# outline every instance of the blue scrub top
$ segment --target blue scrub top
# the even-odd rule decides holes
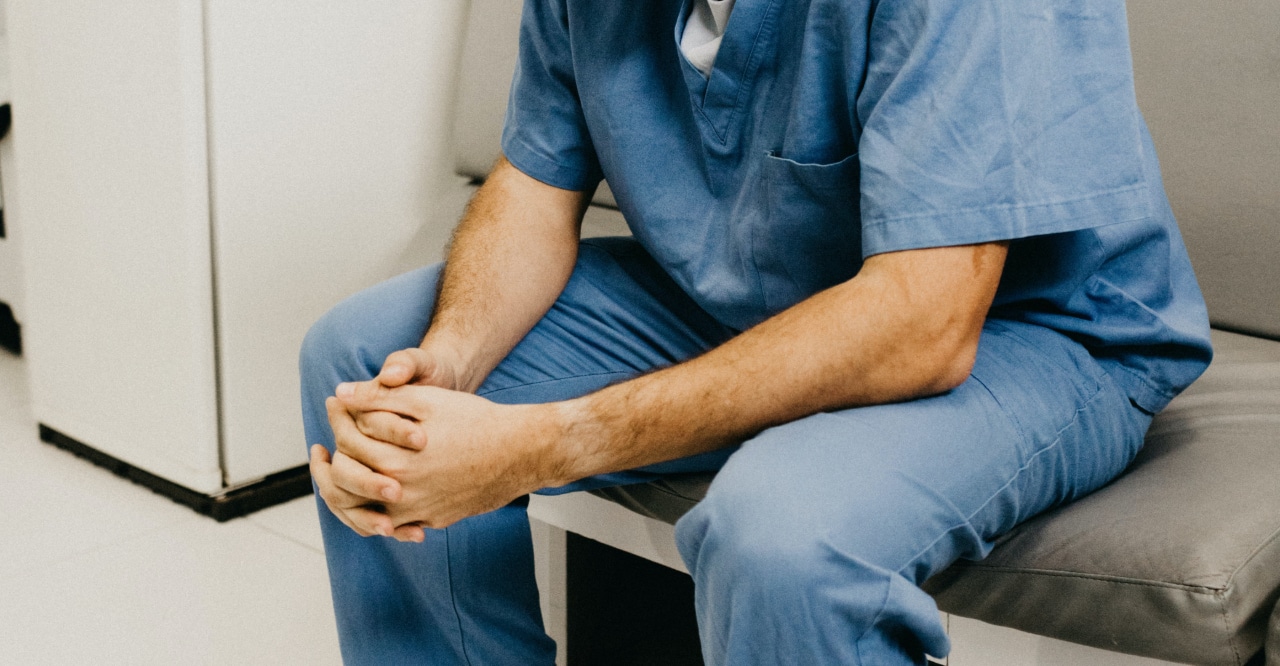
[[[503,143],[504,154],[520,171],[560,189],[589,190],[606,178],[635,237],[698,303],[721,322],[740,331],[856,274],[864,257],[884,252],[1005,240],[1014,241],[991,316],[1037,323],[1065,333],[1086,345],[1141,407],[1154,413],[1203,371],[1211,356],[1205,307],[1164,193],[1152,143],[1136,106],[1124,0],[737,0],[711,74],[705,77],[680,54],[679,47],[689,0],[526,0]]]

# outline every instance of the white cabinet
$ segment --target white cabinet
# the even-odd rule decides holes
[[[450,174],[448,132],[465,1],[247,0],[8,0],[15,121],[15,174],[27,287],[23,325],[36,415],[49,439],[82,444],[128,466],[137,477],[170,481],[182,492],[223,499],[269,476],[291,469],[296,489],[306,457],[298,403],[296,355],[307,326],[343,297],[411,265],[435,260],[459,207],[460,186]]]
[[[19,233],[13,222],[13,210],[8,204],[6,189],[9,183],[5,175],[12,173],[13,160],[11,147],[12,141],[0,141],[0,347],[16,350],[21,347],[18,324],[21,320],[22,302],[22,288],[20,266]],[[0,104],[8,104],[10,100],[10,85],[7,32],[5,25],[4,5],[0,2]]]

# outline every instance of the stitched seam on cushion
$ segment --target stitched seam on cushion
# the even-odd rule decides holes
[[[1056,432],[1053,442],[1037,451],[1001,486],[984,502],[972,512],[964,518],[964,522],[951,526],[931,542],[917,552],[899,569],[895,573],[900,574],[915,563],[922,555],[931,549],[948,534],[957,529],[968,527],[972,530],[972,520],[1002,493],[1006,489],[1020,478],[1023,473],[1042,455],[1057,448],[1061,441],[1063,432],[1077,423],[1081,413],[1093,403],[1103,392],[1100,386],[1076,411],[1071,420]],[[994,394],[987,389],[994,399]],[[1002,411],[1007,412],[1002,405]],[[987,385],[982,384],[985,390]]]
[[[1237,666],[1242,663],[1239,649],[1233,636],[1231,629],[1231,622],[1229,609],[1226,600],[1225,590],[1215,595],[1219,603],[1223,622],[1224,634],[1228,636],[1227,643]]]
[[[961,565],[973,572],[994,572],[1029,576],[1062,577],[1126,585],[1177,589],[1202,594],[1219,595],[1224,588],[1125,577],[1046,569],[1034,569],[997,566],[981,564],[974,564],[969,566]]]
[[[1229,643],[1237,664],[1245,663],[1239,651],[1240,647],[1234,633],[1230,631],[1231,626],[1229,606],[1226,599],[1226,595],[1234,583],[1239,572],[1259,555],[1280,536],[1280,530],[1276,530],[1247,556],[1241,564],[1234,569],[1228,577],[1227,582],[1220,594],[1224,625],[1227,635],[1231,636]]]
[[[630,376],[632,372],[616,371],[591,373],[579,375],[572,375],[564,377],[543,380],[505,387],[485,392],[478,392],[476,396],[483,397],[495,395],[507,391],[556,382],[593,377],[597,377],[611,375]]]
[[[1280,534],[1280,529],[1277,529],[1248,555],[1240,565],[1235,568],[1227,578],[1227,582],[1223,589],[1230,587],[1234,581],[1237,574],[1265,549],[1275,541]]]
[[[1037,202],[1017,204],[1001,204],[964,208],[942,212],[932,212],[875,219],[863,222],[865,226],[874,227],[896,222],[932,218],[940,218],[970,213],[978,213],[996,211],[1012,211],[1079,203],[1090,201],[1094,199],[1128,193],[1145,189],[1146,183],[1107,190],[1079,197]],[[1128,220],[1117,220],[1111,223],[1120,223]]]

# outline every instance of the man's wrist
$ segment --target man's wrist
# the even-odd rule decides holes
[[[534,453],[538,456],[540,473],[550,489],[560,487],[595,473],[588,464],[588,452],[597,430],[586,408],[586,401],[581,398],[559,402],[551,402],[536,406],[539,413],[540,450]]]
[[[545,413],[543,418],[548,436],[544,439],[545,448],[538,452],[549,487],[562,486],[602,472],[598,453],[607,448],[607,436],[606,429],[592,409],[594,396],[588,396],[539,406]]]
[[[438,363],[446,367],[454,383],[453,389],[475,394],[487,373],[478,371],[475,351],[468,352],[468,346],[463,344],[444,335],[434,335],[428,334],[418,346]]]

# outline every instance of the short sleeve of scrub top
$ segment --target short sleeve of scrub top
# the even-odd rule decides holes
[[[1154,148],[1136,104],[1124,0],[736,0],[710,73],[699,72],[678,50],[691,0],[647,0],[641,4],[592,0],[525,0],[520,53],[502,146],[513,165],[538,180],[567,189],[589,189],[605,176],[635,238],[700,306],[728,327],[743,330],[855,275],[866,257],[892,251],[1010,241],[1009,257],[990,317],[1040,324],[1083,342],[1144,409],[1155,412],[1202,371],[1211,356],[1206,310],[1164,192]]]
[[[871,25],[866,79],[856,107],[863,130],[860,143],[863,240],[864,254],[1010,239],[1103,226],[1149,215],[1149,187],[1143,167],[1140,120],[1135,103],[1123,1],[989,1],[915,0],[878,3]]]
[[[503,151],[506,157],[526,173],[548,184],[562,189],[582,191],[594,188],[602,178],[579,99],[566,20],[566,8],[559,3],[531,0],[524,5],[519,41],[518,64],[514,74],[502,140]]]

